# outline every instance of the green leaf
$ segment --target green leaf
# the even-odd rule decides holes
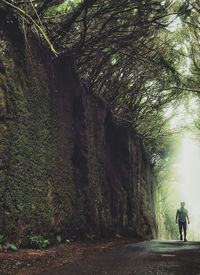
[[[14,244],[9,243],[7,244],[6,245],[7,249],[9,249],[15,251],[18,249],[16,245]]]
[[[60,235],[57,235],[56,237],[56,241],[59,243],[61,243],[62,239]]]

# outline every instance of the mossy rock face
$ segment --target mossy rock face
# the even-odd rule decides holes
[[[6,113],[6,103],[4,94],[2,90],[0,88],[0,117],[5,117]]]
[[[47,154],[51,149],[51,140],[52,126],[51,107],[48,87],[44,83],[44,79],[38,74],[43,67],[37,60],[36,64],[33,57],[33,66],[39,65],[37,71],[31,65],[23,48],[19,49],[15,52],[11,43],[5,52],[0,52],[0,58],[1,70],[6,75],[0,74],[1,81],[0,88],[0,139],[1,143],[0,148],[0,189],[1,193],[0,204],[0,210],[3,214],[0,218],[0,231],[16,241],[27,234],[41,233],[46,235],[47,229],[50,231],[53,218],[53,211],[51,205],[51,199],[48,195],[49,191],[49,176],[47,172],[48,163]]]
[[[48,63],[44,64],[45,60],[48,62],[49,55],[45,55],[45,50],[41,51],[37,42],[33,39],[32,48],[21,46],[17,48],[12,45],[12,41],[5,40],[7,47],[5,51],[0,51],[0,76],[1,80],[0,87],[0,181],[0,210],[2,214],[0,217],[0,231],[13,241],[23,240],[32,235],[36,235],[40,234],[49,237],[56,232],[68,232],[68,235],[79,227],[80,220],[84,218],[78,205],[73,176],[73,169],[71,159],[73,152],[74,143],[73,124],[73,112],[72,103],[69,98],[59,100],[59,96],[63,97],[63,85],[59,86],[60,94],[57,99],[56,95],[57,88],[53,89],[55,85],[53,77],[49,72],[54,68],[48,68]]]
[[[152,229],[154,225],[154,209],[152,191],[152,172],[144,156],[141,144],[128,130],[116,126],[112,119],[112,115],[99,98],[85,92],[72,68],[72,59],[61,56],[52,63],[52,58],[46,50],[42,48],[36,40],[30,39],[31,48],[22,39],[21,45],[15,45],[14,40],[6,38],[4,42],[7,47],[0,52],[0,214],[0,231],[14,242],[24,241],[32,235],[41,235],[50,238],[59,233],[64,238],[81,237],[89,235],[102,236],[108,236],[118,233],[125,234],[131,230],[136,234],[141,236],[152,235]]]

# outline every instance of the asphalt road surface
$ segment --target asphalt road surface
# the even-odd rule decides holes
[[[53,270],[49,270],[48,272],[43,272],[39,275],[63,275],[67,274],[72,275],[127,275],[135,274],[138,275],[142,274],[173,275],[200,275],[200,242],[162,241],[154,240],[152,241],[147,241],[133,244],[123,245],[119,247],[112,248],[104,252],[98,253],[86,259],[59,267]]]

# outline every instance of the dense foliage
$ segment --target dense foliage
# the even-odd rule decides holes
[[[156,162],[160,157],[170,141],[171,136],[169,121],[165,116],[165,111],[169,103],[176,105],[184,95],[185,87],[190,87],[193,91],[196,84],[194,78],[198,78],[199,70],[199,58],[197,49],[199,38],[199,22],[198,18],[199,6],[198,1],[178,1],[168,0],[162,1],[148,0],[103,0],[99,1],[95,0],[58,1],[52,0],[39,1],[35,0],[22,1],[0,0],[0,9],[8,12],[7,20],[12,23],[12,20],[17,19],[26,37],[29,32],[34,32],[45,43],[49,45],[55,56],[60,55],[74,55],[74,65],[81,79],[88,89],[102,98],[111,108],[116,118],[126,125],[130,126],[142,137],[145,146],[151,158],[152,162]],[[182,67],[187,53],[193,60],[193,79],[182,75]],[[186,26],[175,34],[170,28],[179,16]],[[190,43],[189,49],[186,54],[185,47],[180,47],[179,43]],[[193,43],[189,42],[190,38],[184,38],[187,29],[191,35]]]

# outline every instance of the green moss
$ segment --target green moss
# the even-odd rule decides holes
[[[18,47],[16,53],[11,45],[7,43],[6,51],[0,53],[1,71],[7,74],[0,74],[0,214],[0,231],[16,242],[28,235],[50,235],[60,231],[67,236],[82,233],[87,230],[95,230],[96,225],[96,232],[85,232],[90,234],[105,231],[110,227],[114,232],[121,221],[126,210],[123,205],[126,200],[126,190],[121,186],[108,186],[108,180],[105,174],[105,144],[103,113],[103,106],[98,114],[100,106],[96,98],[88,96],[82,120],[86,120],[84,133],[79,133],[76,128],[78,124],[74,117],[73,103],[73,89],[67,85],[74,81],[72,76],[68,76],[68,72],[64,71],[63,76],[58,76],[59,83],[54,83],[59,92],[52,92],[49,88],[44,65],[38,59],[37,45],[33,46],[34,53],[24,52],[23,47]],[[87,163],[84,171],[75,171],[72,160],[76,138],[85,151],[84,159]],[[74,174],[85,173],[85,182],[75,182]],[[111,212],[111,199],[117,213],[114,218]],[[113,194],[113,198],[109,198],[111,192]],[[69,79],[63,79],[66,75]],[[87,225],[88,219],[91,224]],[[52,83],[56,79],[51,79]]]
[[[18,67],[15,62],[16,55],[12,56],[12,61],[9,67],[4,53],[0,58],[6,72],[6,76],[0,75],[1,80],[0,89],[0,116],[4,116],[4,120],[0,125],[0,137],[1,143],[0,148],[0,152],[3,159],[0,168],[0,190],[1,194],[0,201],[0,211],[5,214],[0,216],[0,230],[5,232],[7,235],[19,237],[26,232],[40,232],[44,233],[51,223],[53,214],[48,195],[48,184],[49,176],[46,171],[47,163],[46,155],[49,150],[49,143],[51,128],[51,117],[49,101],[49,90],[42,84],[38,88],[32,79],[33,76],[30,69],[30,74],[26,76],[24,68],[28,65],[24,63],[24,67]],[[8,53],[12,55],[12,50]],[[43,82],[38,79],[38,83]]]
[[[69,110],[69,115],[66,119],[65,124],[66,131],[63,133],[63,126],[59,123],[66,114],[60,114],[56,108],[56,99],[52,97],[49,89],[44,67],[37,58],[28,53],[28,57],[20,48],[16,54],[11,46],[6,53],[0,53],[0,64],[7,75],[0,75],[0,116],[4,115],[4,121],[0,123],[0,211],[2,214],[0,217],[0,231],[7,235],[8,237],[18,239],[23,238],[27,235],[36,234],[47,235],[54,231],[57,231],[65,229],[69,231],[71,225],[78,224],[84,219],[78,203],[75,187],[73,183],[73,170],[71,162],[71,157],[73,150],[73,130],[72,109]],[[38,51],[34,48],[34,55]]]
[[[5,97],[3,92],[0,88],[0,117],[4,117],[6,113],[6,106]]]

